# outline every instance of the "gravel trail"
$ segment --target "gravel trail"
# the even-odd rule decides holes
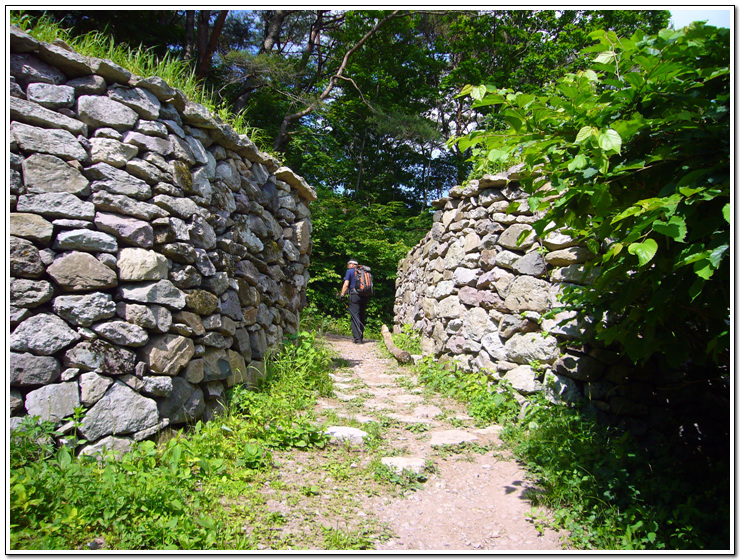
[[[384,454],[395,461],[404,460],[409,466],[426,467],[428,475],[421,489],[403,494],[368,496],[362,505],[364,514],[374,516],[389,529],[389,536],[375,543],[376,550],[473,551],[530,551],[562,550],[557,533],[550,530],[540,531],[526,516],[533,508],[527,500],[527,492],[533,492],[523,470],[500,445],[499,426],[477,428],[458,403],[437,395],[425,395],[409,372],[384,356],[375,340],[356,346],[349,337],[327,336],[327,342],[347,365],[334,376],[336,398],[319,401],[319,411],[333,411],[335,418],[347,418],[362,423],[390,418],[396,421],[382,434],[385,442]],[[359,398],[363,401],[359,411],[356,402]]]

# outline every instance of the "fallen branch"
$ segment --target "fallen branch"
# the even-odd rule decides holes
[[[383,324],[381,331],[386,347],[391,354],[396,358],[396,360],[402,363],[408,363],[411,359],[411,355],[408,351],[404,351],[395,346],[393,342],[391,334],[387,326]]]

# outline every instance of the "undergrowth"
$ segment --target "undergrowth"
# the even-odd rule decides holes
[[[323,427],[308,413],[318,395],[326,395],[332,390],[328,373],[331,360],[328,351],[318,344],[313,334],[303,332],[287,343],[282,352],[267,360],[267,374],[253,390],[239,385],[232,390],[220,416],[207,423],[199,422],[174,434],[160,445],[147,441],[135,444],[132,451],[115,460],[112,452],[100,459],[85,455],[75,456],[73,450],[55,444],[53,426],[30,416],[10,436],[10,549],[87,549],[92,541],[103,541],[103,548],[123,550],[164,549],[254,549],[267,531],[263,500],[257,493],[258,481],[273,469],[272,451],[281,449],[323,447],[327,440]]]
[[[502,383],[494,383],[484,374],[465,373],[448,364],[441,364],[427,356],[415,366],[419,381],[427,388],[466,403],[470,414],[481,424],[499,423],[504,426],[502,437],[517,459],[525,466],[536,488],[528,497],[534,504],[548,507],[553,514],[548,521],[538,516],[532,520],[540,527],[548,525],[564,531],[569,548],[591,550],[728,550],[730,546],[730,480],[729,457],[710,460],[697,453],[690,455],[666,448],[652,452],[628,434],[595,421],[592,416],[579,408],[551,404],[541,396],[533,396],[520,418],[520,406],[513,397],[513,388]],[[394,335],[396,345],[408,344],[400,335]],[[407,329],[405,337],[413,336]]]

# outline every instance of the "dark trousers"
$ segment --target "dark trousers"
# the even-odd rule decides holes
[[[366,310],[369,298],[365,297],[362,297],[356,293],[350,293],[349,300],[349,309],[351,320],[351,326],[354,342],[362,342],[367,318]]]

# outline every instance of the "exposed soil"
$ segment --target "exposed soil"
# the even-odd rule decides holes
[[[527,515],[545,513],[533,510],[526,493],[533,491],[522,469],[501,445],[498,425],[478,429],[459,403],[422,390],[408,368],[399,367],[373,340],[356,346],[349,337],[327,336],[327,341],[339,357],[334,377],[336,398],[321,399],[316,407],[320,418],[333,426],[355,427],[375,434],[374,449],[344,441],[330,445],[324,451],[286,452],[277,455],[281,485],[263,490],[270,510],[282,516],[281,537],[270,543],[269,548],[326,548],[327,531],[347,538],[347,548],[357,548],[358,542],[376,550],[485,551],[563,550],[557,533],[547,529],[541,532]],[[407,484],[394,485],[370,475],[381,458],[407,458],[423,475],[402,478]],[[316,543],[320,527],[324,527],[324,547]],[[300,488],[304,495],[296,501],[295,490]],[[282,490],[293,489],[292,497]],[[426,479],[420,485],[416,478]]]

